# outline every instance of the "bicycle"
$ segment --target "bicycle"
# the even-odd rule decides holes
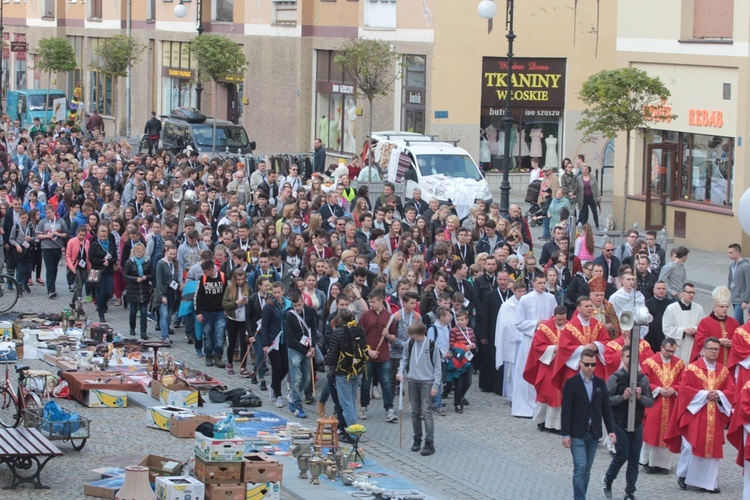
[[[7,428],[16,428],[20,424],[22,420],[26,423],[26,411],[30,409],[38,409],[43,407],[42,402],[40,397],[35,393],[27,389],[25,382],[29,368],[28,366],[18,366],[14,364],[15,371],[18,375],[18,387],[14,390],[10,379],[9,362],[5,362],[5,375],[0,394],[0,426]],[[0,352],[0,356],[8,354]]]
[[[15,278],[6,274],[0,274],[0,314],[8,312],[14,307],[18,300],[20,292],[21,292],[19,284]]]

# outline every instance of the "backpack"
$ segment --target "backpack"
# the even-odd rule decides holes
[[[219,273],[218,273],[221,280],[222,284],[226,285],[226,282],[224,273],[220,271]],[[206,284],[207,278],[205,274],[203,274],[201,278],[201,284],[204,285]]]
[[[365,370],[368,355],[364,329],[363,331],[361,327],[356,327],[354,330],[350,329],[346,337],[346,348],[339,351],[339,356],[336,367],[336,371],[345,373],[347,376],[347,380],[352,376],[357,376]]]
[[[429,342],[429,349],[430,359],[434,369],[434,356],[433,358],[435,347],[435,341],[431,339],[427,339]],[[410,338],[408,342],[408,347],[407,347],[411,360],[412,349],[414,344],[414,340]],[[408,372],[409,366],[407,364],[406,369],[407,374]]]

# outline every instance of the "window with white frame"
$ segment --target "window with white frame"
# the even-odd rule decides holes
[[[396,9],[396,0],[367,0],[365,3],[365,10],[364,15],[365,23],[365,27],[370,28],[376,28],[395,29],[397,24]]]
[[[42,18],[47,19],[55,19],[55,6],[56,0],[44,0],[43,10],[42,14]]]
[[[212,20],[222,22],[233,22],[233,12],[234,0],[213,0],[211,5],[212,13]]]
[[[297,0],[273,0],[274,11],[273,24],[282,25],[293,26],[297,24]]]
[[[147,7],[146,17],[147,21],[154,21],[155,19],[156,4],[156,0],[146,0],[146,9]]]

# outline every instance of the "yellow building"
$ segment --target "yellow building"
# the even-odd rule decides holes
[[[629,182],[624,192],[624,169],[615,169],[615,214],[620,214],[624,195],[628,196],[628,225],[638,222],[641,227],[658,229],[664,226],[677,243],[708,250],[725,251],[729,243],[739,242],[747,247],[750,241],[742,232],[736,216],[739,199],[750,184],[746,169],[735,167],[746,163],[744,130],[748,130],[747,100],[748,96],[748,43],[750,39],[750,5],[746,2],[695,0],[665,0],[657,3],[644,0],[618,1],[617,24],[617,58],[619,66],[640,68],[651,76],[659,77],[671,92],[671,98],[663,105],[678,117],[671,121],[655,120],[648,131],[633,133]],[[618,166],[624,163],[625,149],[618,148],[616,158]],[[624,138],[620,136],[618,144],[624,144]]]
[[[255,3],[236,0],[184,0],[188,15],[179,19],[173,11],[179,0],[32,0],[4,3],[5,39],[26,42],[26,52],[3,51],[4,89],[57,87],[71,94],[76,82],[83,82],[86,110],[96,107],[105,120],[108,134],[130,129],[131,135],[140,135],[152,109],[162,116],[175,106],[195,105],[195,66],[187,50],[187,43],[197,35],[198,4],[204,32],[226,34],[242,46],[250,63],[243,81],[205,85],[200,106],[205,113],[243,123],[261,152],[309,152],[315,137],[323,139],[331,155],[347,156],[361,150],[369,123],[367,103],[332,61],[335,53],[349,37],[370,37],[388,41],[405,62],[405,69],[395,82],[391,94],[377,100],[373,114],[375,129],[399,129],[436,134],[445,139],[455,139],[486,167],[499,164],[503,146],[499,123],[504,109],[502,60],[506,53],[503,5],[489,32],[487,21],[478,17],[477,1],[433,0],[259,0]],[[513,140],[515,165],[526,166],[531,155],[541,157],[544,163],[584,153],[592,165],[612,164],[612,142],[598,137],[587,137],[574,129],[583,107],[576,95],[583,81],[592,73],[614,66],[616,9],[612,2],[537,0],[516,2],[515,16],[517,80],[514,107],[517,125]],[[98,44],[106,37],[129,33],[147,48],[131,73],[131,79],[113,82],[92,68]],[[53,75],[53,82],[33,67],[38,39],[52,36],[66,37],[77,51],[78,69],[68,75]],[[214,92],[219,96],[217,109],[212,109]]]

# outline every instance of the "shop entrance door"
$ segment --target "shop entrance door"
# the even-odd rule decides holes
[[[646,163],[649,174],[646,190],[646,229],[658,230],[666,226],[666,205],[670,188],[669,173],[674,172],[676,167],[677,155],[676,145],[660,144],[648,145]]]
[[[233,123],[237,124],[239,120],[239,107],[237,87],[234,83],[231,83],[226,84],[227,92],[227,119]]]

